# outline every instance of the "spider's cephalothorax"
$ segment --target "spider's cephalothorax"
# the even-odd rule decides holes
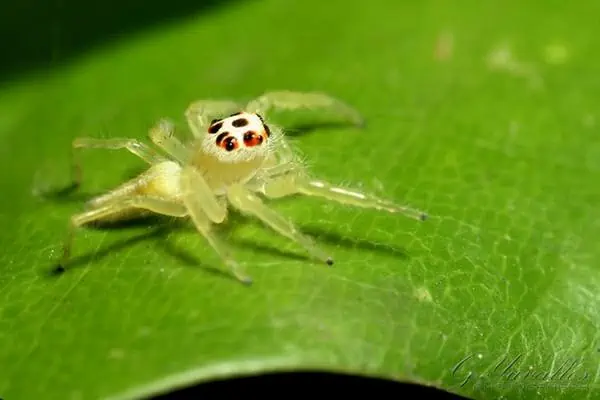
[[[263,158],[267,151],[267,144],[270,134],[270,130],[259,114],[241,111],[221,119],[213,119],[210,124],[207,130],[207,136],[204,140],[204,148],[207,153],[213,155],[221,161],[227,163],[233,161],[237,162]]]

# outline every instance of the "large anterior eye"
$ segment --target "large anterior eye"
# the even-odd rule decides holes
[[[243,137],[244,143],[246,146],[250,147],[262,144],[263,140],[263,136],[253,131],[247,131],[244,135]]]
[[[233,137],[228,137],[222,142],[224,143],[224,147],[227,151],[231,151],[237,148],[237,140]]]
[[[216,145],[224,149],[229,152],[230,151],[235,150],[238,146],[238,142],[236,138],[232,136],[231,137],[229,132],[226,131],[219,134],[216,139]]]

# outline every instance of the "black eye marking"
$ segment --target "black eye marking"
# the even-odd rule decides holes
[[[240,118],[233,121],[232,124],[235,127],[242,127],[247,125],[248,124],[248,120],[244,118]]]
[[[268,138],[271,134],[271,132],[269,126],[265,124],[263,124],[265,131],[265,132]]]
[[[231,137],[229,137],[225,139],[225,148],[227,151],[231,151],[235,149],[236,147],[237,142],[235,138]]]
[[[225,137],[229,135],[229,132],[223,132],[217,136],[216,141],[217,146],[220,146],[221,143]]]
[[[209,127],[208,132],[211,134],[217,133],[221,128],[223,124],[223,122],[219,122],[215,124],[214,123]]]

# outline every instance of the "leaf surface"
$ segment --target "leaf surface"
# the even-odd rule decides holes
[[[0,97],[0,154],[3,165],[0,246],[0,395],[4,398],[126,398],[144,396],[223,376],[302,368],[349,372],[422,383],[476,398],[596,398],[600,375],[599,314],[600,154],[597,3],[465,1],[459,6],[442,1],[406,2],[375,0],[368,3],[269,0],[237,3],[164,26],[89,52],[51,74],[4,85]],[[89,150],[82,154],[84,181],[79,193],[47,200],[39,192],[69,180],[70,141],[79,136],[136,138],[146,141],[148,129],[161,117],[174,119],[180,135],[188,135],[182,113],[190,102],[203,98],[247,100],[269,90],[324,91],[356,107],[368,121],[364,130],[338,125],[298,129],[328,115],[276,115],[295,145],[305,156],[315,177],[355,187],[428,211],[430,219],[425,222],[298,197],[268,203],[320,243],[337,261],[332,269],[312,262],[298,246],[251,219],[235,216],[219,231],[255,282],[247,288],[219,272],[219,259],[190,224],[174,225],[147,222],[118,229],[81,229],[76,235],[74,251],[76,266],[57,277],[47,273],[58,260],[70,216],[82,210],[85,201],[139,172],[145,163],[124,151]]]

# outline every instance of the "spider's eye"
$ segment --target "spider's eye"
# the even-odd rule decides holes
[[[208,133],[212,134],[216,133],[220,130],[223,125],[223,123],[222,121],[215,123],[215,122],[219,120],[213,120],[213,123],[209,126],[208,131]]]
[[[232,136],[229,136],[229,132],[223,132],[217,136],[216,141],[216,145],[224,149],[229,152],[237,148],[238,146],[238,142],[236,138]]]
[[[263,125],[265,132],[265,133],[268,138],[271,134],[271,133],[270,129],[268,125],[263,123]]]
[[[227,151],[231,151],[235,149],[237,146],[237,140],[233,137],[229,137],[224,140],[224,146]]]
[[[243,137],[244,143],[246,146],[250,147],[262,144],[262,143],[264,139],[262,135],[260,135],[253,131],[247,131],[244,135]]]
[[[232,123],[232,126],[236,127],[242,127],[248,125],[249,121],[245,118],[237,118],[239,119],[235,119]]]
[[[222,143],[225,138],[229,135],[229,132],[223,132],[217,136],[216,141],[216,145],[218,146],[222,146]]]

